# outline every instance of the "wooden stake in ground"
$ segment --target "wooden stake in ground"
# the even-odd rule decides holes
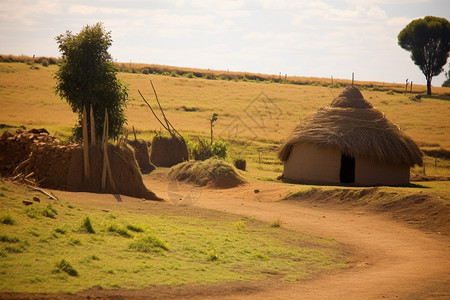
[[[82,128],[83,148],[84,170],[84,177],[86,181],[90,181],[90,173],[89,152],[88,132],[87,127],[87,116],[86,109],[87,108],[83,107],[82,124]]]
[[[91,104],[90,109],[90,120],[91,138],[91,145],[95,146],[96,145],[95,130],[95,121],[94,116],[93,107]]]
[[[107,152],[108,136],[108,116],[107,109],[105,109],[105,114],[103,130],[102,137],[103,160],[102,176],[101,181],[101,187],[102,191],[104,191],[106,187],[106,178],[107,166],[108,156]]]

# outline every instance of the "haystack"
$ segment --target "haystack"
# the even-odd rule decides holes
[[[215,159],[209,159],[204,161],[191,161],[182,163],[172,167],[169,173],[169,177],[174,180],[194,183],[203,186],[210,185],[216,188],[230,188],[235,187],[245,182],[245,181],[238,173],[234,167],[221,160]]]
[[[349,86],[327,107],[321,108],[316,112],[306,117],[302,123],[298,125],[280,148],[278,155],[279,159],[285,163],[283,177],[297,181],[313,183],[368,185],[397,185],[409,183],[410,166],[422,165],[422,154],[415,142],[404,134],[398,127],[388,120],[382,112],[376,109],[365,99],[356,87]]]
[[[155,136],[152,141],[151,148],[150,161],[155,165],[159,167],[171,167],[175,165],[188,160],[189,158],[188,149],[185,140],[181,138],[174,136],[169,137],[159,136]]]
[[[154,165],[150,163],[150,160],[148,146],[147,142],[141,139],[136,139],[131,141],[127,141],[128,144],[133,148],[135,153],[135,157],[139,167],[142,174],[147,174],[151,172],[155,169]]]

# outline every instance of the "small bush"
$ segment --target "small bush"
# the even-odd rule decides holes
[[[41,64],[43,65],[41,66],[48,67],[49,65],[49,63],[47,59],[42,59]]]
[[[192,156],[195,160],[201,160],[203,161],[213,157],[222,159],[226,158],[227,154],[227,149],[228,145],[226,142],[218,140],[213,142],[212,145],[207,139],[203,139],[195,143],[189,143],[190,148]]]
[[[76,276],[80,275],[78,273],[70,263],[64,259],[63,259],[55,264],[57,269],[56,272],[64,272],[71,276]]]
[[[83,220],[82,225],[82,230],[86,231],[87,233],[94,234],[96,233],[92,225],[91,221],[89,217],[87,217]]]
[[[241,158],[237,159],[236,158],[233,162],[234,165],[237,169],[245,171],[246,169],[246,160]]]
[[[9,215],[3,215],[5,216],[0,216],[0,223],[7,225],[15,225],[16,223],[16,221]]]
[[[169,250],[169,245],[164,241],[158,237],[154,235],[147,235],[143,237],[136,238],[134,242],[129,245],[129,248],[137,251],[144,252],[161,252],[164,250]]]

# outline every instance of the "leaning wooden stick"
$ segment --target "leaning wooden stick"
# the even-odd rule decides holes
[[[152,113],[157,120],[163,127],[165,129],[169,132],[170,132],[170,131],[158,117],[148,102],[144,97],[140,91],[138,89],[138,92],[144,101],[150,109]]]
[[[166,117],[159,100],[155,89],[153,84],[151,80],[150,79],[150,83],[152,87],[155,97],[161,112],[164,119],[166,123],[168,130],[171,135],[173,135],[170,129],[170,126],[167,118]]]
[[[178,132],[167,118],[163,110],[158,97],[154,86],[151,80],[150,81],[151,85],[157,102],[164,119],[167,125],[168,130],[170,135],[173,136],[175,135],[173,133],[172,130],[176,132],[181,138],[183,138],[179,132]],[[171,127],[172,129],[171,131]]]

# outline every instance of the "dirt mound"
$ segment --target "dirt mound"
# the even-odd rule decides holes
[[[175,165],[188,160],[189,159],[189,155],[186,143],[183,139],[173,136],[171,137],[155,136],[152,141],[151,149],[150,160],[153,164],[159,167],[171,167]]]
[[[323,190],[319,188],[313,188],[287,195],[284,200],[307,202],[315,206],[328,207],[340,206],[379,213],[388,213],[392,215],[392,218],[403,222],[425,231],[429,231],[438,232],[442,234],[450,235],[450,203],[433,194],[427,194],[422,192],[406,194],[403,192],[386,192],[376,187],[364,189],[339,189]]]
[[[27,131],[17,130],[16,133],[4,132],[0,139],[0,175],[5,176],[13,176],[13,178],[20,176],[28,183],[36,182],[43,187],[58,189],[68,189],[74,191],[103,192],[127,195],[152,200],[160,199],[145,187],[132,148],[128,146],[108,145],[108,152],[114,187],[107,179],[105,191],[101,185],[102,181],[103,157],[102,149],[98,146],[89,146],[90,166],[90,179],[84,178],[84,172],[83,151],[80,145],[74,144],[66,146],[60,145],[58,140],[48,134],[45,129],[34,129]]]
[[[136,139],[131,141],[127,141],[128,144],[133,148],[135,153],[135,157],[139,167],[142,174],[147,174],[151,172],[155,169],[154,165],[150,163],[150,159],[149,154],[147,142],[141,139]]]
[[[114,187],[109,180],[106,180],[105,190],[102,190],[102,185],[103,153],[99,146],[89,146],[90,169],[91,171],[89,180],[85,179],[83,173],[83,153],[81,147],[75,148],[73,152],[69,167],[67,181],[67,189],[74,191],[101,192],[120,194],[151,200],[160,200],[155,194],[147,189],[143,183],[141,174],[138,165],[134,156],[134,152],[130,146],[124,145],[108,145],[108,154]]]
[[[217,188],[230,188],[235,187],[245,182],[245,180],[239,175],[234,167],[221,160],[215,159],[210,159],[203,161],[189,161],[172,167],[169,173],[169,177],[175,180],[195,183],[201,186],[210,185]]]

